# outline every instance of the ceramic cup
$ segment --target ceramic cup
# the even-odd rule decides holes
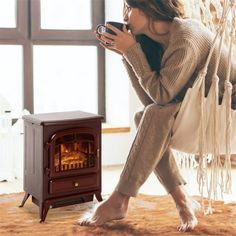
[[[115,32],[110,29],[106,27],[106,25],[107,24],[110,24],[111,25],[122,31],[123,29],[123,27],[124,23],[111,21],[107,21],[106,23],[106,24],[101,24],[99,24],[96,28],[96,32],[99,34],[103,34],[101,33],[105,32],[115,35]],[[127,29],[128,31],[128,25],[125,24]]]

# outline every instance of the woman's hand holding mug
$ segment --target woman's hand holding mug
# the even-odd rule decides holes
[[[106,25],[98,25],[96,31],[96,35],[97,39],[101,42],[101,45],[105,48],[113,51],[118,53],[122,55],[125,51],[136,43],[136,41],[132,34],[128,32],[128,26],[125,24],[117,22],[107,22]]]

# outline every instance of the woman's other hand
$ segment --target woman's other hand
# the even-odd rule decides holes
[[[101,34],[99,34],[95,31],[94,33],[96,34],[96,38],[100,41],[100,44],[103,48],[108,49],[118,54],[122,55],[122,53],[118,51],[111,47],[111,45],[104,40]]]

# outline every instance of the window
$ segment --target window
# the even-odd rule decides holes
[[[79,110],[105,115],[105,54],[95,37],[93,32],[97,24],[104,22],[104,0],[11,0],[0,0],[0,60],[2,69],[0,73],[0,95],[9,101],[15,118],[20,117],[22,109],[26,109],[33,113],[38,113],[62,111]]]
[[[15,14],[16,4],[15,0],[1,0],[0,3],[0,27],[3,28],[16,28],[16,16]]]
[[[79,30],[84,29],[88,30],[92,27],[91,4],[91,0],[82,1],[68,0],[41,0],[41,29],[60,29],[69,30],[67,29],[75,30]],[[55,8],[56,5],[56,10]]]
[[[20,115],[23,109],[23,103],[22,99],[23,95],[23,88],[22,83],[23,85],[22,57],[23,53],[22,46],[20,45],[0,45],[0,63],[1,67],[0,74],[0,92],[1,96],[7,100],[10,104],[11,110],[12,108],[13,114],[11,114],[15,117],[19,116]]]
[[[97,97],[97,50],[95,46],[79,46],[75,45],[71,46],[34,46],[33,52],[34,52],[33,64],[34,72],[34,107],[36,113],[45,112],[56,112],[62,110],[64,111],[77,110],[79,105],[79,109],[96,113],[98,108]],[[79,55],[87,55],[82,57]]]

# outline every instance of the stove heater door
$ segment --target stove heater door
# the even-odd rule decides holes
[[[90,173],[98,171],[99,167],[99,143],[98,136],[93,129],[89,128],[80,128],[78,129],[71,129],[58,132],[52,135],[49,142],[49,149],[50,177],[61,176],[66,176],[76,174]]]

